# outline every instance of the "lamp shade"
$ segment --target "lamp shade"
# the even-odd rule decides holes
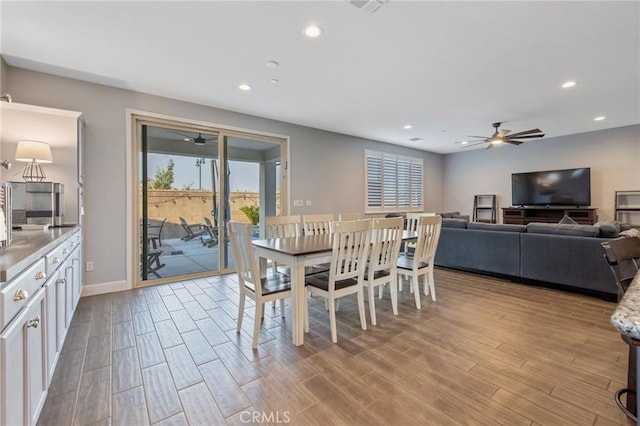
[[[23,140],[18,142],[16,153],[16,160],[24,162],[48,163],[52,163],[52,154],[50,145],[48,143],[28,140]]]

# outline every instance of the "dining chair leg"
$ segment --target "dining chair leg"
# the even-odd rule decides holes
[[[374,288],[372,283],[370,282],[368,288],[367,286],[368,294],[368,298],[371,324],[376,326],[376,321],[375,300],[375,288]]]
[[[428,272],[428,283],[431,295],[431,298],[434,303],[436,300],[435,288],[434,273],[433,267],[431,266]],[[426,284],[425,287],[426,289]]]
[[[253,344],[252,345],[253,349],[256,349],[258,345],[258,340],[260,331],[261,323],[261,318],[263,317],[264,303],[256,303],[256,310],[254,318]]]
[[[280,299],[280,305],[281,313],[281,317],[285,318],[285,301],[284,299]],[[274,301],[274,305],[275,307],[275,303]]]
[[[421,297],[419,286],[419,276],[415,273],[411,278],[411,288],[413,289],[414,297],[416,305],[416,308],[420,310],[421,308],[420,296]]]
[[[337,336],[336,315],[335,304],[336,300],[332,298],[328,299],[329,308],[330,324],[331,334],[331,338],[333,343],[337,343]]]
[[[362,330],[366,330],[367,328],[365,311],[364,298],[364,292],[362,288],[358,291],[357,296],[357,298],[359,310],[361,326]],[[374,309],[374,316],[375,314],[375,307]]]
[[[393,279],[392,280],[390,284],[390,289],[392,308],[393,315],[398,315],[398,300],[397,277],[397,273],[396,276],[391,278]]]
[[[384,284],[383,284],[379,286],[378,297],[380,299],[384,298],[383,297],[384,288]]]
[[[260,321],[261,325],[264,319],[264,310],[265,312],[264,305],[266,304],[262,303],[261,310],[261,314],[259,318],[260,318]]]
[[[240,333],[244,314],[245,299],[245,295],[241,293],[240,296],[238,312],[237,327],[237,333]]]

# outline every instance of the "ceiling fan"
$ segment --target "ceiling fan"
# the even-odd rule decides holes
[[[210,138],[204,138],[200,132],[197,137],[190,136],[190,135],[170,130],[168,130],[169,132],[182,136],[185,141],[190,141],[194,143],[196,145],[205,145],[207,142],[212,141],[217,141],[217,136],[214,136]]]
[[[479,138],[474,140],[469,140],[454,142],[465,145],[463,148],[473,147],[484,143],[488,143],[487,149],[489,149],[496,145],[504,143],[515,145],[519,145],[525,141],[521,139],[527,139],[540,138],[546,135],[539,129],[537,128],[510,134],[511,130],[501,129],[500,130],[501,122],[497,122],[492,124],[495,130],[493,135],[487,137],[485,136],[477,136],[471,135],[470,138]]]

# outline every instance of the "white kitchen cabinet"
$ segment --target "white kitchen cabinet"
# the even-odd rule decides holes
[[[2,374],[0,411],[2,415],[1,424],[6,425],[35,425],[47,394],[46,338],[45,334],[46,324],[46,305],[45,298],[46,290],[42,287],[30,300],[27,306],[0,335],[0,370]]]
[[[44,287],[45,289],[46,311],[45,315],[46,321],[45,325],[46,341],[47,363],[47,379],[50,384],[57,362],[60,349],[58,346],[57,331],[57,305],[58,307],[57,292],[58,280],[60,280],[59,272],[55,271],[48,279]]]

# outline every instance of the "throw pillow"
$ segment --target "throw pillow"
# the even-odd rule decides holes
[[[630,229],[620,232],[619,236],[629,238],[635,237],[640,238],[640,229],[636,228],[630,228]]]
[[[579,224],[565,214],[562,219],[557,223],[562,224],[567,224],[575,225]]]
[[[593,225],[598,228],[600,232],[599,235],[600,237],[613,238],[617,237],[620,231],[620,227],[615,222],[605,221],[601,221]]]

